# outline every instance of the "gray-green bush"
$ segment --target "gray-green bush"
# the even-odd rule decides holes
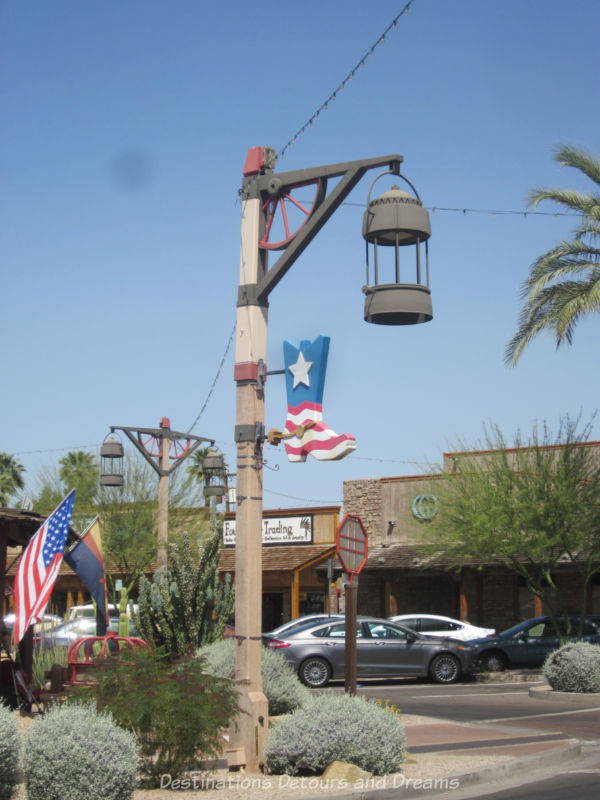
[[[28,800],[130,800],[136,785],[138,760],[136,741],[134,735],[117,726],[110,714],[97,712],[92,703],[69,703],[54,707],[43,717],[37,718],[26,733],[23,758]]]
[[[16,781],[19,752],[19,743],[16,723],[14,715],[6,705],[0,703],[0,800],[7,800],[11,797]]]
[[[337,760],[351,763],[375,775],[383,775],[398,771],[405,756],[403,727],[397,714],[392,710],[359,697],[346,694],[340,695],[325,694],[312,697],[308,703],[270,729],[265,750],[266,763],[269,769],[276,774],[302,775],[321,774],[328,765]]]
[[[543,673],[551,687],[556,691],[584,693],[591,693],[600,692],[600,646],[584,642],[576,642],[567,644],[550,654],[543,665]]]
[[[275,716],[289,713],[300,707],[310,699],[312,693],[298,679],[281,654],[276,651],[263,648],[261,655],[261,671],[263,683],[263,691],[267,699],[270,715]],[[205,660],[205,670],[211,674],[221,677],[234,678],[235,670],[235,639],[227,639],[212,644],[199,650],[198,654]]]

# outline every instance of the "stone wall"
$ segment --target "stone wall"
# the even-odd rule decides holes
[[[370,542],[374,543],[382,540],[383,523],[382,484],[379,479],[362,479],[364,480],[347,481],[343,482],[343,514],[355,514],[360,517]]]

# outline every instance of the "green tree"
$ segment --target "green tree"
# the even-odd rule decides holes
[[[596,449],[584,446],[591,433],[591,422],[583,426],[567,417],[561,421],[558,434],[554,437],[545,424],[541,433],[536,425],[526,441],[518,432],[510,448],[497,426],[486,432],[485,439],[474,446],[459,445],[458,471],[444,474],[437,493],[440,504],[439,514],[426,530],[429,548],[440,560],[454,567],[476,564],[502,564],[523,578],[532,591],[543,600],[554,623],[557,615],[572,612],[584,613],[586,593],[593,575],[600,570],[600,463]],[[578,573],[581,592],[578,609],[572,609],[554,581],[557,567],[566,564]]]
[[[89,506],[95,502],[98,493],[99,477],[99,466],[93,453],[80,450],[68,452],[59,462],[59,476],[66,492],[76,489],[76,498],[79,505]]]
[[[122,580],[125,594],[129,595],[140,575],[154,564],[156,557],[157,519],[157,482],[156,475],[148,464],[140,458],[127,456],[124,460],[124,484],[122,488],[100,487],[98,494],[98,503],[96,509],[101,521],[103,544],[106,561],[111,568],[107,578],[109,582],[109,591],[114,602],[116,598],[114,583],[115,577]]]
[[[34,510],[39,513],[44,515],[48,515],[60,504],[66,493],[61,479],[59,473],[59,467],[57,463],[52,465],[45,465],[41,467],[36,471],[35,478],[37,485],[33,506]],[[76,501],[74,509],[74,515],[77,515],[78,509],[78,499],[76,496]],[[72,523],[77,529],[74,518],[73,518]]]
[[[6,506],[10,498],[14,495],[16,491],[24,489],[24,483],[23,474],[26,470],[16,457],[4,452],[0,452],[0,506]]]
[[[187,653],[194,652],[200,647],[223,638],[226,623],[234,609],[234,591],[229,574],[223,583],[218,578],[221,532],[220,525],[202,546],[198,546],[187,533],[183,535],[180,544],[169,544],[167,576],[163,578],[162,573],[156,572],[152,583],[143,576],[140,578],[138,612],[134,617],[142,638],[158,647],[165,648],[171,658],[177,658]]]
[[[521,293],[524,304],[520,313],[517,332],[507,345],[504,361],[509,365],[515,365],[526,346],[541,332],[545,330],[554,333],[557,347],[564,343],[571,344],[575,326],[582,316],[596,313],[600,306],[600,161],[588,152],[564,144],[556,150],[555,158],[561,165],[576,168],[596,184],[596,192],[582,192],[571,189],[549,188],[534,189],[531,193],[528,201],[536,207],[542,200],[550,200],[568,210],[581,214],[581,223],[573,232],[571,239],[561,241],[558,245],[542,255],[532,264],[528,278],[523,283]]]

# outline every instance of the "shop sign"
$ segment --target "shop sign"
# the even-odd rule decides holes
[[[419,495],[414,498],[411,509],[414,517],[421,521],[430,521],[434,519],[438,512],[439,508],[437,499],[434,495],[426,494]]]
[[[313,540],[313,519],[311,515],[279,517],[262,518],[262,541],[263,545],[311,544]],[[225,520],[223,528],[223,545],[228,546],[235,545],[235,520]]]

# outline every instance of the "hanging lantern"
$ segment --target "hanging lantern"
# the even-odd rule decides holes
[[[214,449],[209,449],[202,462],[202,467],[205,478],[204,497],[214,496],[221,497],[225,494],[226,489],[224,484],[225,470],[225,464],[223,456],[220,452]]]
[[[110,434],[104,441],[100,449],[101,464],[100,485],[107,487],[120,487],[124,486],[123,465],[124,448],[120,440],[114,434]]]
[[[386,172],[378,176],[371,185],[367,199],[367,208],[364,215],[362,234],[366,241],[366,270],[367,284],[362,288],[365,295],[364,319],[368,322],[387,325],[410,325],[430,321],[433,317],[429,283],[428,239],[431,234],[429,216],[412,184],[402,176],[398,176],[408,184],[415,196],[395,185],[375,200],[369,201],[374,182],[384,175],[394,173]],[[380,264],[380,247],[385,247],[388,251],[393,248],[393,265]],[[372,285],[369,261],[369,247],[371,243],[374,252]],[[424,264],[421,250],[424,244]]]

